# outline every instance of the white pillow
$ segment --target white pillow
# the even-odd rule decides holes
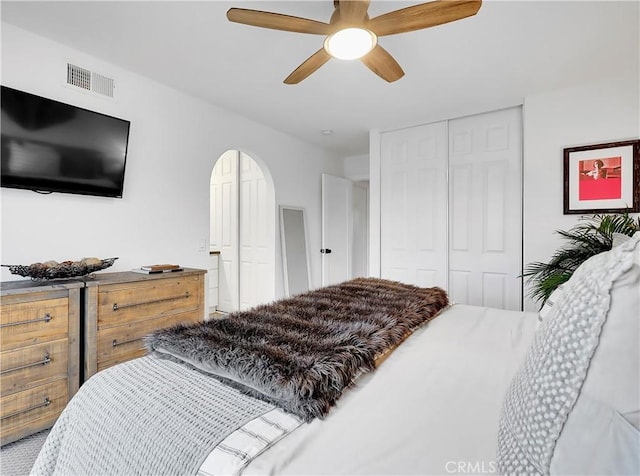
[[[631,237],[625,234],[621,233],[613,233],[612,236],[612,248],[614,248],[630,240],[632,238]]]
[[[538,321],[541,322],[549,317],[550,313],[552,312],[564,295],[564,284],[561,284],[553,291],[538,313]],[[625,234],[619,233],[612,233],[612,248],[614,248],[632,239],[631,237]]]
[[[563,298],[564,294],[564,284],[557,287],[551,294],[542,307],[538,313],[538,321],[541,322],[549,317],[552,311],[557,308],[557,306]]]
[[[556,309],[541,323],[524,363],[514,378],[505,397],[499,428],[497,459],[498,470],[503,473],[559,474],[640,473],[639,433],[640,397],[640,231],[630,240],[607,252],[594,256],[583,263],[564,286],[564,296],[556,305]]]

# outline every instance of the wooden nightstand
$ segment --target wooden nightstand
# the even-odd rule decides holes
[[[101,273],[93,280],[87,281],[85,290],[84,367],[84,380],[101,370],[146,354],[143,339],[150,332],[182,322],[194,322],[203,321],[205,316],[204,287],[205,270],[185,269],[179,272],[152,274],[140,274],[132,272]]]
[[[0,294],[0,355],[1,445],[9,443],[52,426],[66,404],[79,388],[79,349],[80,293],[84,282],[44,283],[25,281],[2,282]]]

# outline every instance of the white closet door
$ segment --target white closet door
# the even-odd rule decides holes
[[[268,195],[268,189],[261,167],[249,156],[241,151],[239,165],[239,204],[240,208],[239,219],[239,261],[240,265],[239,276],[239,310],[245,310],[261,303],[265,303],[273,299],[273,264],[270,239],[273,233],[269,226],[271,222],[268,218],[273,208],[272,201]]]
[[[214,224],[219,222],[220,226],[214,226],[212,236],[218,236],[219,243],[211,243],[218,247],[220,252],[219,295],[219,301],[218,310],[225,312],[231,312],[238,309],[238,193],[238,183],[237,179],[238,167],[237,151],[227,151],[217,160],[212,176],[212,189],[216,189],[212,195],[219,197],[213,205],[215,215]]]
[[[447,136],[446,121],[416,127],[381,133],[381,277],[426,287],[437,286],[447,289]]]
[[[522,281],[518,278],[522,268],[522,178],[521,111],[519,107],[449,121],[449,188],[450,192],[449,217],[450,228],[449,265],[449,297],[456,302],[515,310],[521,309]]]

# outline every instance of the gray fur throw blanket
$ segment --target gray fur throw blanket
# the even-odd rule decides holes
[[[213,376],[250,395],[273,404],[308,421],[325,416],[344,391],[360,374],[374,370],[377,358],[397,346],[414,330],[437,315],[448,303],[446,292],[438,288],[424,288],[376,278],[360,278],[327,287],[229,315],[225,318],[196,324],[182,324],[155,332],[146,338],[147,348],[156,355],[185,363]]]

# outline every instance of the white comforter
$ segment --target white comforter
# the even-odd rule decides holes
[[[295,475],[318,474],[394,474],[486,474],[495,472],[495,457],[499,416],[503,399],[512,377],[521,363],[532,339],[537,325],[537,314],[506,311],[463,305],[454,305],[409,338],[374,372],[364,377],[352,391],[346,393],[325,420],[303,425],[257,458],[246,468],[243,474],[286,474]]]
[[[331,475],[470,474],[494,473],[499,416],[505,393],[514,374],[523,360],[537,325],[537,314],[505,311],[456,304],[418,330],[393,352],[376,371],[365,375],[343,396],[325,419],[306,424],[280,410],[268,411],[233,431],[218,445],[200,446],[201,438],[186,447],[198,451],[197,457],[208,454],[200,467],[198,475],[245,474]],[[208,398],[223,384],[179,364],[148,356],[99,373],[73,399],[52,431],[34,468],[34,474],[47,474],[65,467],[60,457],[62,447],[82,469],[78,473],[124,474],[154,472],[185,474],[169,467],[152,452],[158,451],[156,433],[184,421],[175,419],[176,412],[197,412],[198,419],[185,418],[181,431],[193,434],[190,425],[199,422],[197,428],[209,435],[209,426],[201,423],[210,420],[204,416],[219,407]],[[125,411],[123,401],[116,407],[130,429],[124,436],[115,431],[98,434],[91,418],[104,418],[98,411],[88,417],[83,405],[93,405],[92,391],[101,390],[105,383],[114,397],[97,400],[110,407],[131,387],[139,397],[123,400],[134,407]],[[135,459],[123,457],[118,448],[128,439],[143,444],[151,453],[134,452]],[[143,416],[154,420],[155,427],[140,423],[139,406],[142,396],[148,399]],[[174,443],[170,432],[161,456],[165,457],[183,447]],[[143,367],[163,370],[156,379],[148,369],[132,380],[130,373]],[[164,412],[150,412],[158,395],[166,398],[159,403]],[[87,445],[87,435],[99,435],[98,445]],[[107,458],[103,447],[117,453]],[[252,402],[245,402],[235,409],[243,409]]]

